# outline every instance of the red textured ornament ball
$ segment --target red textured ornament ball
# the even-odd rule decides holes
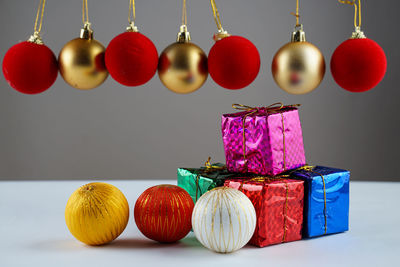
[[[332,56],[331,61],[331,70],[333,77],[337,84],[346,90],[353,92],[362,92],[367,91],[375,87],[383,78],[385,74],[387,66],[387,62],[385,54],[382,48],[373,40],[366,38],[362,38],[358,39],[350,39],[345,41],[337,47]]]
[[[13,46],[8,50],[4,57],[2,66],[3,72],[5,78],[12,88],[22,93],[29,94],[38,94],[50,88],[57,78],[58,70],[58,66],[56,58],[54,54],[46,45],[33,43],[33,42],[24,41]]]
[[[142,233],[148,238],[156,241],[168,243],[178,241],[187,235],[191,229],[191,218],[194,205],[193,201],[189,194],[183,189],[174,185],[159,185],[146,189],[140,196],[135,204],[134,215],[137,226]]]
[[[217,41],[216,42],[211,49],[208,56],[208,71],[213,80],[219,85],[227,89],[240,89],[245,87],[252,83],[259,73],[260,65],[260,55],[255,45],[247,39],[239,36],[229,36]]]
[[[158,61],[158,53],[156,47],[150,39],[144,35],[138,32],[125,32],[115,37],[108,46],[105,53],[105,63],[108,70],[113,79],[126,86],[138,86],[146,83],[153,77],[157,69]]]

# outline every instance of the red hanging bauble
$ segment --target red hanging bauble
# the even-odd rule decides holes
[[[191,228],[191,218],[194,205],[193,201],[189,194],[183,189],[174,185],[158,185],[147,189],[141,194],[136,202],[134,210],[134,215],[137,226],[142,233],[149,238],[161,242],[174,242],[180,240],[188,234]]]
[[[16,90],[22,93],[29,94],[38,94],[48,89],[56,80],[58,72],[58,67],[56,58],[53,52],[45,45],[29,41],[25,41],[12,46],[7,52],[3,60],[3,65],[2,67],[4,76],[8,83]]]
[[[245,87],[252,83],[259,73],[260,65],[260,55],[255,45],[247,39],[239,36],[228,36],[216,41],[216,42],[211,49],[208,56],[208,71],[213,80],[222,87],[229,89],[240,89]]]
[[[353,38],[345,41],[337,47],[332,56],[331,61],[331,71],[334,79],[338,85],[347,90],[353,92],[362,92],[367,91],[375,87],[383,78],[385,74],[387,66],[387,62],[385,54],[382,48],[373,40],[366,38]]]

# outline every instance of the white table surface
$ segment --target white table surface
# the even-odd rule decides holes
[[[164,183],[175,183],[175,181],[110,181],[125,194],[130,205],[131,216],[127,227],[122,235],[109,245],[94,247],[87,246],[74,239],[67,229],[64,219],[64,208],[71,193],[87,181],[44,181],[22,182],[0,182],[0,267],[25,266],[50,266],[54,267],[69,266],[131,266],[222,266],[226,267],[235,266],[247,267],[254,266],[400,266],[400,183],[352,182],[350,186],[350,232],[260,248],[247,246],[232,254],[217,254],[206,249],[198,242],[192,233],[178,243],[165,245],[146,239],[138,230],[135,224],[132,211],[137,197],[147,188],[153,185]]]

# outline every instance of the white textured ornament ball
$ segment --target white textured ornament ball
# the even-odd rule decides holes
[[[238,250],[248,243],[254,233],[256,224],[256,213],[253,205],[247,196],[240,191],[227,187],[218,187],[206,193],[198,199],[194,208],[192,216],[192,226],[195,234],[200,243],[209,249],[221,253],[229,253]]]

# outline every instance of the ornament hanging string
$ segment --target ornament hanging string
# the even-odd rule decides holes
[[[87,0],[83,0],[82,3],[82,21],[85,27],[91,26],[90,25],[88,11],[88,4]]]
[[[182,7],[182,18],[181,25],[187,25],[187,13],[186,0],[183,0]]]
[[[219,12],[216,5],[215,0],[210,0],[210,2],[213,12],[214,19],[217,26],[219,32],[223,32],[224,30],[222,26],[222,23],[220,17]]]
[[[129,26],[125,29],[129,32],[138,32],[138,30],[136,26],[135,25],[136,15],[136,11],[135,4],[134,0],[130,0],[129,3],[129,14],[128,18]]]
[[[296,13],[292,12],[291,13],[292,15],[296,17],[296,27],[302,26],[301,25],[299,19],[300,19],[299,10],[299,0],[296,0]]]
[[[38,44],[43,44],[43,42],[40,36],[40,33],[42,28],[44,12],[46,1],[47,0],[40,0],[39,3],[35,20],[34,28],[34,32],[32,36],[31,35],[27,42],[30,42]],[[39,26],[38,24],[39,22]]]
[[[339,3],[346,4],[354,6],[355,11],[354,14],[354,27],[356,28],[360,28],[361,26],[361,0],[358,0],[358,6],[357,8],[356,0],[348,1],[350,0],[338,0]],[[357,22],[357,14],[358,16],[358,25]],[[357,11],[358,9],[358,13]]]

